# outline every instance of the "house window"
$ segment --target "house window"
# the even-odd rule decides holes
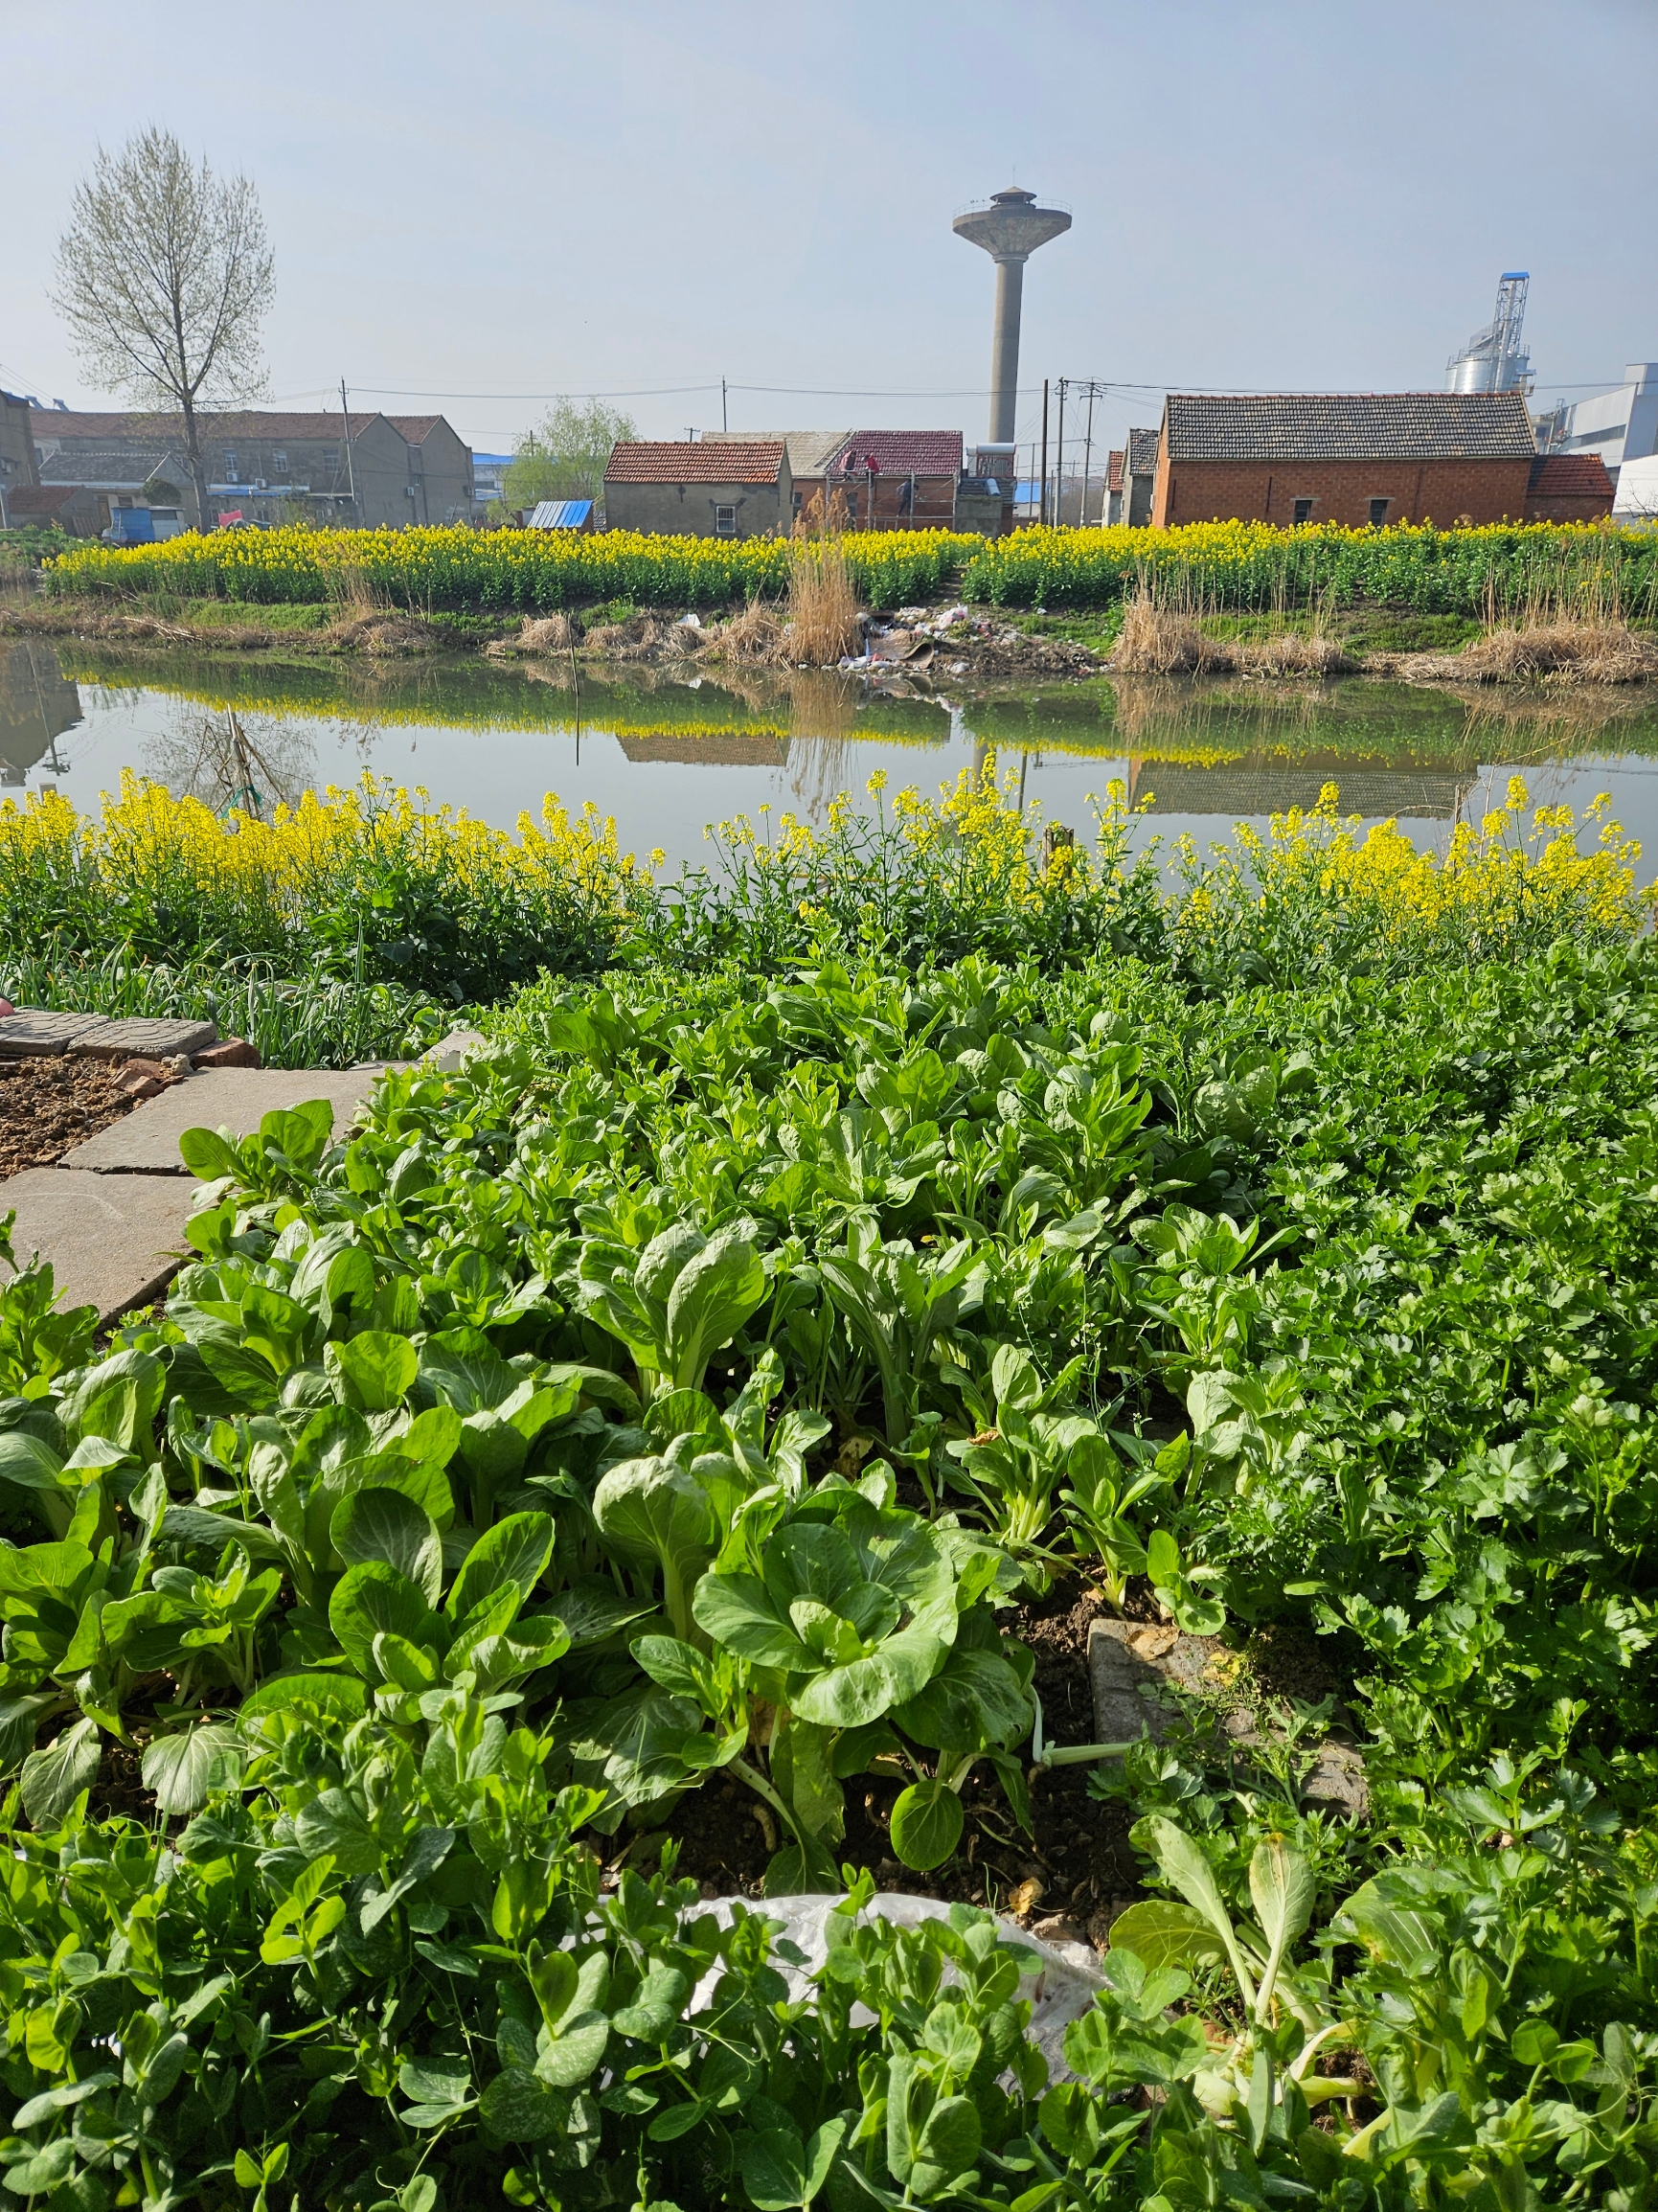
[[[1310,521],[1314,501],[1310,496],[1294,499],[1293,506],[1293,523],[1297,526]]]
[[[239,481],[237,455],[233,452],[227,452],[224,461],[225,475],[224,480],[227,484],[235,485]]]
[[[735,537],[737,534],[737,508],[735,504],[716,504],[714,509],[715,520],[715,534],[719,536]]]
[[[1382,527],[1386,522],[1390,500],[1386,498],[1372,498],[1369,503],[1369,520],[1372,527]]]
[[[279,475],[284,477],[288,474],[289,467],[288,455],[284,450],[277,449],[273,456],[273,466]]]

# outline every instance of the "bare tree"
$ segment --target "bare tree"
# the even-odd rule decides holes
[[[245,176],[218,177],[204,158],[195,169],[171,132],[151,126],[112,155],[100,147],[92,174],[77,186],[70,223],[59,243],[55,304],[70,327],[79,354],[107,387],[178,410],[195,499],[197,527],[207,528],[209,498],[195,414],[198,404],[245,401],[264,392],[259,347],[260,325],[272,298],[274,264],[255,187]]]

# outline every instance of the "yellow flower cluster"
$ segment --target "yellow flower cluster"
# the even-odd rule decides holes
[[[1510,778],[1504,807],[1453,828],[1443,855],[1418,848],[1391,819],[1362,834],[1359,816],[1339,816],[1337,786],[1326,784],[1315,808],[1273,816],[1266,835],[1239,823],[1234,848],[1215,848],[1204,864],[1188,837],[1177,848],[1191,890],[1176,924],[1189,938],[1214,929],[1223,917],[1282,915],[1295,906],[1307,916],[1367,917],[1382,945],[1397,947],[1435,940],[1491,954],[1535,934],[1582,924],[1633,936],[1651,924],[1658,885],[1637,886],[1641,845],[1607,816],[1609,795],[1594,798],[1579,820],[1569,805],[1531,807],[1526,782]],[[1579,844],[1584,830],[1595,833],[1590,851]]]
[[[482,531],[464,526],[331,531],[287,526],[265,531],[192,532],[145,547],[81,545],[45,564],[49,590],[154,592],[244,603],[328,604],[372,595],[410,608],[546,609],[625,597],[644,605],[721,605],[755,595],[781,596],[788,582],[789,541],[770,537],[738,540],[608,531],[593,535],[508,529]],[[980,537],[942,531],[850,534],[841,543],[854,586],[875,606],[892,606],[920,592],[929,592],[983,544]]]
[[[353,788],[306,792],[295,807],[279,806],[269,820],[235,810],[221,819],[196,798],[179,798],[124,769],[119,796],[105,795],[99,817],[83,816],[58,793],[0,803],[0,910],[38,909],[41,889],[93,886],[118,912],[123,904],[208,905],[245,916],[258,910],[297,923],[390,869],[436,877],[466,891],[551,881],[577,889],[590,906],[619,914],[646,881],[632,855],[619,850],[614,820],[600,817],[591,803],[575,818],[549,793],[539,818],[520,814],[517,839],[449,807],[431,808],[422,789],[396,788],[366,774]]]

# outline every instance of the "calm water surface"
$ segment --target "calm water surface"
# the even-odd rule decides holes
[[[1343,810],[1373,820],[1395,816],[1420,844],[1442,843],[1453,824],[1500,800],[1509,773],[1525,774],[1534,801],[1584,803],[1609,790],[1614,812],[1658,859],[1658,705],[1646,693],[1465,695],[1352,679],[1300,691],[1253,683],[1101,679],[1082,686],[943,692],[825,673],[705,677],[632,667],[591,672],[434,661],[300,670],[246,660],[178,661],[29,641],[0,647],[0,797],[51,786],[87,809],[129,768],[223,803],[232,715],[253,752],[255,784],[289,789],[352,782],[367,769],[509,830],[551,790],[574,810],[589,801],[615,818],[625,846],[667,853],[670,870],[709,856],[704,825],[767,807],[819,822],[837,790],[863,796],[872,770],[930,794],[990,752],[1050,820],[1086,831],[1092,796],[1119,778],[1146,808],[1138,840],[1190,832],[1205,842],[1339,786]]]

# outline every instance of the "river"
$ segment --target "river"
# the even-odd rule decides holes
[[[1614,815],[1658,856],[1658,702],[1643,690],[1456,692],[1351,678],[1303,688],[1240,680],[1127,679],[945,694],[824,673],[694,675],[646,667],[534,667],[443,659],[295,667],[245,657],[201,660],[34,639],[0,645],[0,799],[52,787],[87,810],[129,768],[217,803],[250,781],[265,805],[282,792],[385,776],[509,831],[552,791],[573,811],[588,802],[615,819],[625,848],[666,853],[668,874],[709,857],[704,827],[741,813],[818,820],[843,788],[862,807],[872,771],[930,795],[994,751],[1001,771],[1049,821],[1087,833],[1091,797],[1121,779],[1138,809],[1137,843],[1189,832],[1204,843],[1339,787],[1342,810],[1372,821],[1394,816],[1420,844],[1442,843],[1452,825],[1499,803],[1510,773],[1524,774],[1534,802],[1583,804],[1608,790]]]

